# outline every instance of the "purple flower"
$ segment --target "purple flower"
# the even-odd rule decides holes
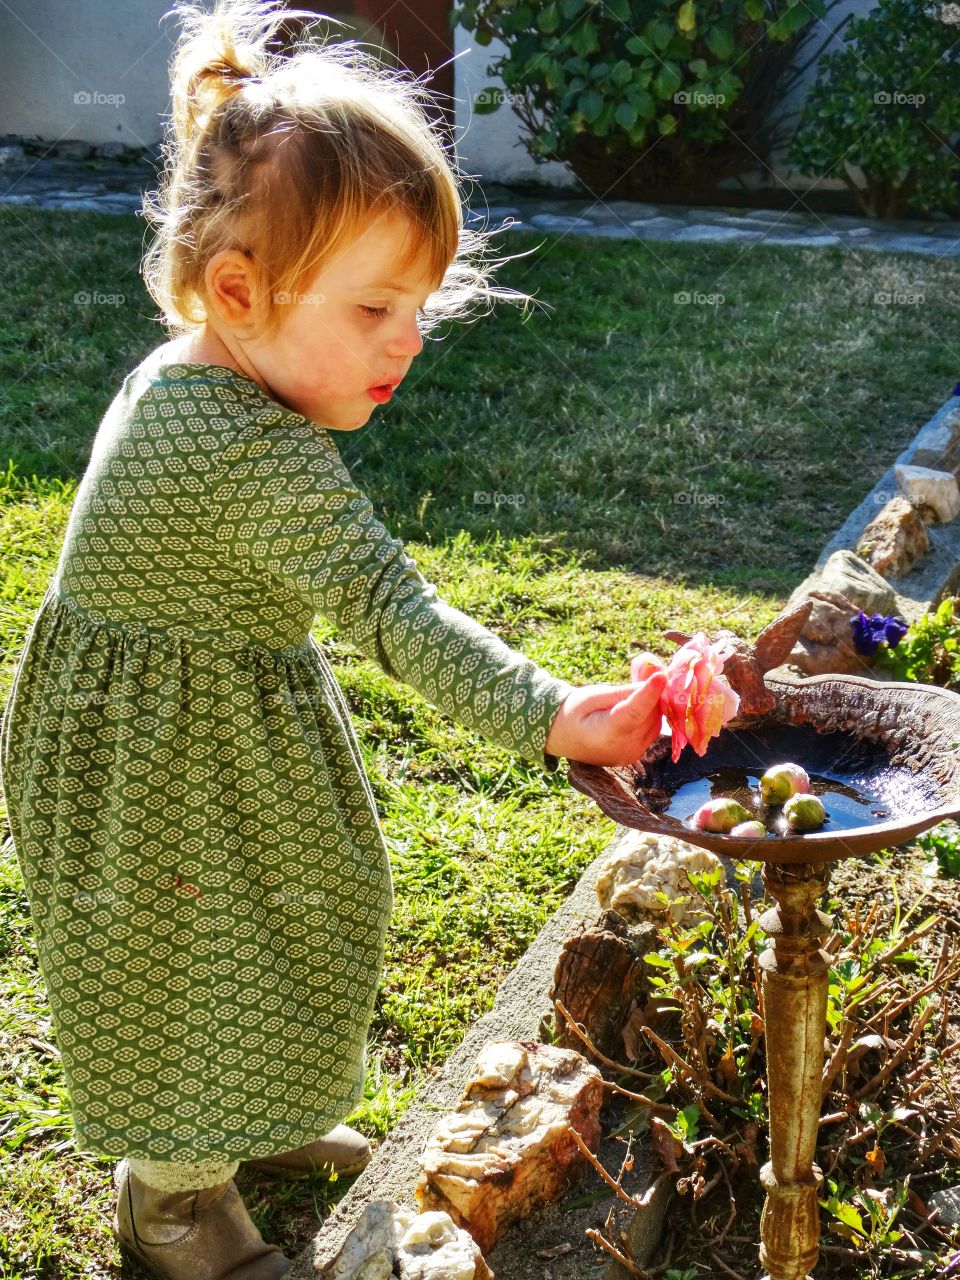
[[[866,615],[862,610],[856,615],[850,619],[853,632],[854,644],[856,651],[869,657],[875,653],[880,644],[886,643],[889,648],[894,648],[908,631],[908,625],[900,615],[886,616],[880,614]]]

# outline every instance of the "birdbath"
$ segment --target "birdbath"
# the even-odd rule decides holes
[[[826,675],[800,680],[765,674],[764,685],[774,706],[763,714],[732,721],[710,742],[702,758],[687,747],[674,765],[668,736],[663,735],[630,767],[604,767],[570,761],[569,783],[596,801],[605,814],[624,826],[675,837],[736,860],[762,861],[765,890],[775,905],[758,920],[770,941],[761,959],[769,1113],[770,1160],[759,1173],[765,1194],[760,1231],[760,1260],[767,1280],[807,1280],[819,1257],[819,1191],[823,1178],[814,1160],[820,1113],[830,955],[821,948],[832,923],[817,907],[835,860],[866,855],[902,843],[942,821],[960,816],[960,694],[930,685],[875,681],[864,677]],[[713,794],[745,799],[767,767],[787,760],[804,766],[827,811],[828,820],[819,831],[742,838],[694,829],[686,823],[699,805]]]

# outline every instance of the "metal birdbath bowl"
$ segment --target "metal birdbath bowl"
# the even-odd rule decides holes
[[[711,741],[703,758],[687,747],[673,765],[669,737],[661,736],[638,761],[628,767],[604,767],[570,761],[569,781],[621,825],[679,838],[730,858],[764,862],[763,882],[774,905],[758,921],[771,940],[761,960],[769,1109],[770,1160],[759,1173],[766,1195],[761,1221],[760,1259],[767,1280],[806,1280],[819,1259],[819,1191],[823,1176],[814,1161],[820,1111],[830,954],[821,949],[832,923],[815,905],[827,886],[832,862],[900,845],[944,820],[960,818],[960,694],[930,685],[880,682],[857,676],[827,675],[796,680],[767,674],[763,681],[776,703],[767,713],[733,720]],[[694,829],[685,822],[710,795],[746,795],[768,766],[789,760],[804,766],[827,811],[827,821],[819,831],[742,838]]]

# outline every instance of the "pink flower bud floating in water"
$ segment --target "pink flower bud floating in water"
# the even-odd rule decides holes
[[[741,822],[732,828],[729,833],[732,837],[745,838],[761,838],[767,835],[767,829],[763,823],[755,818],[747,821]]]
[[[796,794],[807,793],[811,790],[809,776],[801,766],[789,762],[772,766],[761,776],[759,785],[760,795],[764,803],[774,805],[783,803]]]
[[[729,833],[733,827],[749,820],[751,816],[748,810],[733,798],[718,797],[707,801],[699,807],[693,817],[694,828],[716,833]]]
[[[672,733],[671,758],[675,764],[684,746],[689,743],[698,755],[703,756],[711,738],[718,734],[722,726],[735,716],[741,699],[721,674],[729,651],[722,645],[712,645],[705,632],[699,631],[674,653],[667,664],[650,653],[639,654],[631,661],[631,680],[644,680],[655,668],[665,669],[667,678],[659,702],[663,717],[663,731]]]

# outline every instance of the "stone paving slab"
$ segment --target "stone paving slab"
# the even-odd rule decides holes
[[[477,188],[465,212],[466,225],[506,231],[535,231],[601,238],[690,242],[723,242],[753,246],[837,247],[949,257],[960,256],[960,221],[934,218],[922,219],[873,220],[846,214],[816,214],[801,207],[784,211],[726,206],[706,207],[621,200],[603,201],[571,197],[551,198],[526,196],[493,181]],[[143,192],[156,187],[158,151],[137,156],[117,144],[93,145],[71,139],[50,145],[46,155],[41,142],[26,143],[10,138],[0,141],[0,207],[35,207],[129,215],[139,209]]]

